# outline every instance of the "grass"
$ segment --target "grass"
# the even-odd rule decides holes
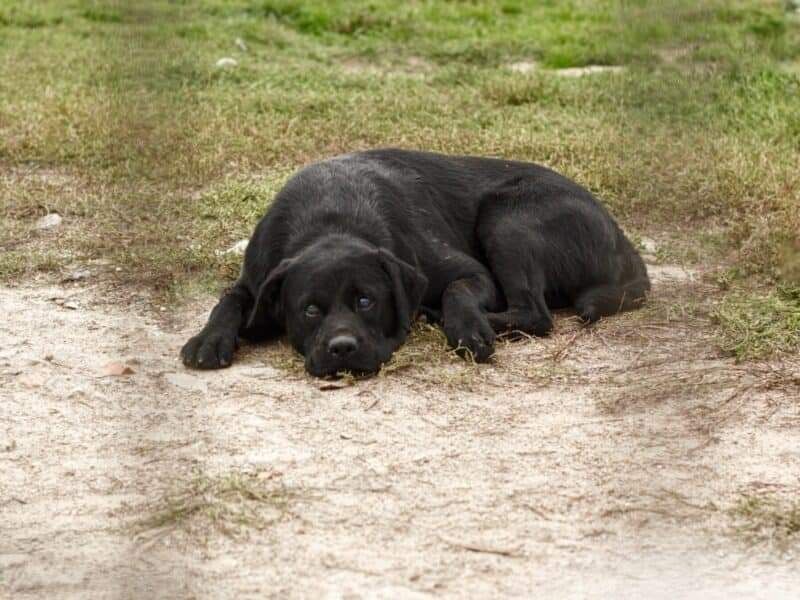
[[[179,530],[191,535],[206,537],[213,530],[232,537],[241,537],[251,530],[262,530],[282,518],[294,497],[273,475],[255,472],[237,471],[230,473],[212,476],[199,472],[189,481],[175,484],[160,497],[147,507],[146,515],[135,523],[136,532],[142,533],[156,529]]]
[[[754,496],[744,496],[731,512],[736,522],[736,529],[737,533],[751,543],[766,543],[784,548],[797,541],[800,537],[800,502],[782,501],[772,497]]]
[[[800,282],[800,86],[800,24],[786,15],[782,1],[580,0],[413,1],[400,5],[388,1],[200,0],[193,2],[97,0],[7,0],[0,8],[0,206],[0,250],[16,253],[0,260],[0,278],[9,281],[98,257],[115,265],[111,277],[172,296],[186,289],[225,287],[238,273],[237,259],[218,252],[249,233],[282,182],[301,164],[340,152],[385,145],[519,158],[548,164],[594,190],[633,234],[680,237],[680,254],[695,263],[717,265],[720,255],[738,266],[741,285],[783,286]],[[625,65],[624,72],[577,78],[558,77],[553,70],[590,64]],[[66,217],[60,230],[43,235],[33,229],[34,220],[49,210]],[[505,67],[522,60],[539,66],[525,75]],[[236,68],[217,69],[216,60],[229,55],[238,61]],[[714,231],[713,253],[705,236]]]
[[[793,353],[800,349],[800,287],[780,287],[776,290],[765,293],[756,293],[749,291],[735,291],[727,295],[713,313],[713,317],[719,326],[720,345],[722,349],[740,360],[763,358],[776,355]]]
[[[9,250],[0,254],[0,279],[10,279],[17,278],[26,273],[36,272],[43,273],[50,273],[59,272],[61,265],[61,260],[59,256],[51,253],[33,253],[22,251]]]

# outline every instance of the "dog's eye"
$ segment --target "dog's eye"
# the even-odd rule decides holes
[[[312,304],[308,304],[304,310],[306,317],[311,318],[315,318],[320,316],[321,312],[318,306]]]
[[[372,307],[373,301],[370,297],[363,295],[357,299],[357,308],[360,310],[367,310]]]

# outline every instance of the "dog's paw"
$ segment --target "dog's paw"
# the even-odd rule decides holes
[[[215,369],[227,367],[232,363],[234,353],[238,345],[236,336],[226,332],[209,331],[201,333],[191,338],[183,347],[181,351],[181,357],[184,365],[191,368],[202,369]]]
[[[487,362],[494,352],[495,333],[486,317],[481,314],[457,320],[445,320],[443,328],[449,344],[463,357],[467,358],[471,357],[476,362]]]
[[[587,325],[591,325],[600,319],[600,313],[594,305],[587,303],[583,303],[579,306],[576,306],[577,314],[582,324]]]
[[[534,314],[534,311],[526,310],[513,309],[508,311],[499,313],[489,313],[488,318],[493,330],[498,333],[506,334],[506,339],[514,339],[519,337],[523,337],[524,334],[542,337],[549,335],[553,329],[553,321],[549,317]]]

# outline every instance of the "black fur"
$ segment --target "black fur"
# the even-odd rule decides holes
[[[483,362],[492,355],[496,332],[516,331],[546,336],[554,326],[550,309],[573,306],[585,323],[641,305],[650,286],[643,261],[608,212],[584,188],[549,169],[529,163],[473,157],[458,157],[388,148],[345,155],[307,166],[289,180],[256,228],[246,252],[241,277],[211,313],[207,326],[182,348],[183,363],[195,368],[218,368],[230,365],[239,337],[263,339],[287,333],[291,344],[306,357],[307,371],[320,377],[344,370],[375,372],[404,340],[418,309],[441,322],[449,343]]]

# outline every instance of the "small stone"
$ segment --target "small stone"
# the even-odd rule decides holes
[[[623,71],[623,67],[619,66],[593,65],[589,65],[584,67],[578,67],[559,69],[554,72],[560,76],[573,78],[596,74],[607,73],[618,73]]]
[[[36,228],[40,230],[45,230],[54,228],[59,226],[62,222],[62,218],[59,214],[55,213],[51,213],[44,216],[37,220],[36,224]]]
[[[234,244],[222,252],[222,254],[226,254],[243,255],[245,252],[248,245],[249,241],[248,239],[243,239],[238,241]]]
[[[89,278],[91,276],[91,272],[87,269],[79,269],[71,272],[64,278],[62,279],[62,283],[73,282],[78,281]]]
[[[522,61],[520,62],[512,63],[506,66],[511,70],[520,73],[528,73],[532,72],[537,69],[538,65],[535,61]]]
[[[73,301],[69,300],[71,301],[66,301],[61,304],[62,307],[72,310],[76,310],[79,309],[79,305],[77,302]]]
[[[216,68],[233,68],[237,66],[238,62],[234,58],[228,57],[224,57],[219,59],[216,63]]]
[[[193,391],[205,393],[207,390],[207,384],[203,380],[191,375],[180,373],[168,373],[163,377],[171,384],[182,389],[189,391]]]
[[[129,375],[134,373],[133,369],[127,365],[123,363],[115,362],[111,362],[104,366],[103,371],[103,376],[120,376]]]

